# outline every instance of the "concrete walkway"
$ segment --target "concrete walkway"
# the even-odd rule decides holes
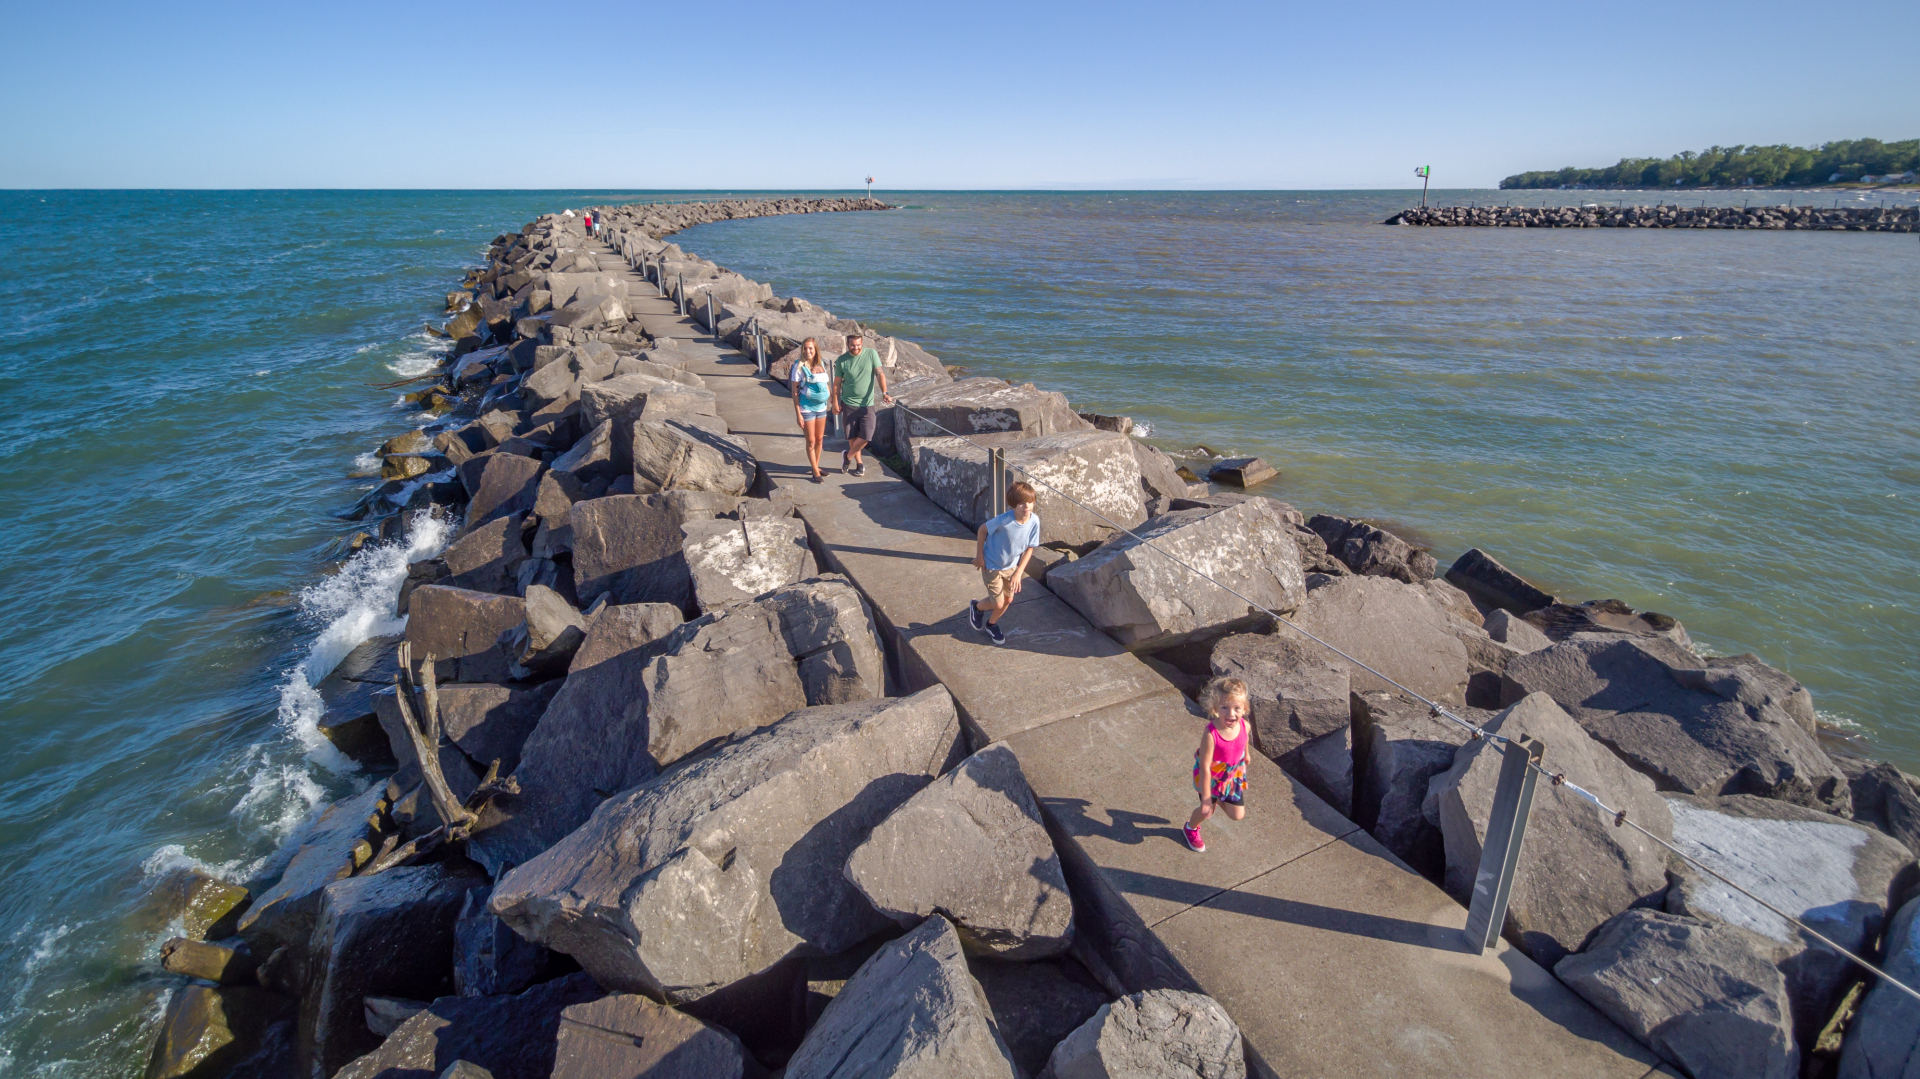
[[[1032,580],[1002,621],[1010,643],[998,648],[966,623],[966,601],[981,593],[970,531],[869,455],[865,478],[838,474],[838,449],[822,456],[835,469],[821,485],[812,481],[786,388],[759,377],[753,364],[679,317],[617,254],[600,258],[607,272],[625,275],[650,333],[676,338],[733,431],[749,440],[768,481],[792,494],[823,568],[847,575],[868,599],[879,622],[903,693],[942,682],[953,695],[977,744],[1004,740],[1015,752],[1044,807],[1075,893],[1090,959],[1130,990],[1160,987],[1199,989],[1218,999],[1242,1027],[1257,1063],[1270,1076],[1618,1077],[1670,1075],[1649,1052],[1504,941],[1488,956],[1469,954],[1461,934],[1467,911],[1269,761],[1254,753],[1249,763],[1249,814],[1243,822],[1210,822],[1207,854],[1188,851],[1178,829],[1195,804],[1189,776],[1203,721],[1176,689]]]

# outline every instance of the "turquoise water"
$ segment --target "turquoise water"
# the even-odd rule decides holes
[[[1920,770],[1914,651],[1920,552],[1911,505],[1920,494],[1920,290],[1915,237],[1808,233],[1390,229],[1373,224],[1406,204],[1397,193],[907,194],[911,211],[736,221],[693,229],[682,242],[742,272],[922,342],[953,364],[1066,391],[1080,408],[1135,415],[1162,445],[1263,453],[1284,471],[1271,492],[1308,510],[1339,509],[1393,522],[1448,556],[1477,543],[1568,597],[1611,596],[1674,614],[1721,652],[1756,651],[1809,683],[1821,708],[1910,769]],[[153,959],[167,928],[141,916],[139,898],[157,871],[198,862],[240,879],[255,872],[316,803],[369,782],[314,741],[308,680],[382,622],[405,548],[367,551],[335,570],[367,451],[412,422],[385,384],[428,369],[432,345],[419,328],[494,234],[554,208],[640,197],[629,193],[2,193],[9,312],[0,326],[0,358],[8,383],[0,573],[10,616],[0,631],[0,738],[0,1076],[135,1075],[168,983]]]

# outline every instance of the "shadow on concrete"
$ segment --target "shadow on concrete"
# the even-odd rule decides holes
[[[1151,839],[1164,839],[1185,845],[1179,828],[1166,818],[1155,815],[1110,808],[1105,811],[1111,823],[1103,823],[1087,813],[1091,803],[1081,798],[1044,797],[1039,799],[1068,834],[1076,838],[1092,836],[1127,845],[1136,845]],[[1149,825],[1162,825],[1166,827],[1144,827]]]

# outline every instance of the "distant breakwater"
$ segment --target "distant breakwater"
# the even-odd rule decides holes
[[[1624,207],[1584,206],[1554,207],[1437,207],[1408,209],[1389,218],[1382,224],[1445,227],[1594,228],[1686,228],[1913,232],[1920,231],[1920,208],[1831,208],[1776,206],[1726,207],[1685,207],[1664,205]]]

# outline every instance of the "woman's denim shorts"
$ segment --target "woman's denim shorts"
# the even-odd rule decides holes
[[[829,410],[811,411],[801,410],[800,414],[803,420],[808,421],[825,418],[829,414]]]

